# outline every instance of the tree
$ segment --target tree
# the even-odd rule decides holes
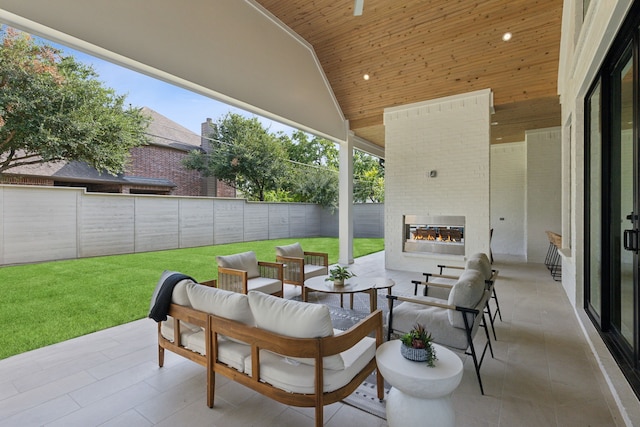
[[[287,193],[292,201],[311,203],[315,203],[328,208],[336,208],[338,198],[338,150],[334,142],[314,136],[310,139],[310,135],[301,131],[294,131],[290,139],[287,135],[280,135],[280,139],[287,152],[290,161],[287,179],[283,183],[283,188]]]
[[[302,131],[298,130],[293,132],[291,138],[284,134],[280,134],[280,138],[287,152],[288,157],[291,161],[310,165],[325,166],[337,170],[339,162],[339,153],[335,143],[326,139],[315,136],[309,139],[310,135]]]
[[[361,151],[356,150],[354,153],[354,202],[365,202],[384,203],[384,170],[380,160]]]
[[[278,190],[286,171],[286,153],[280,141],[273,135],[267,132],[256,117],[246,118],[234,113],[229,113],[213,125],[209,134],[211,150],[208,154],[197,151],[191,152],[184,163],[186,168],[198,170],[206,176],[214,176],[241,191],[248,199],[264,201],[266,192]]]
[[[48,45],[36,43],[32,37],[27,34],[5,27],[0,34],[0,173],[17,166],[58,161],[84,161],[100,171],[116,174],[123,171],[131,148],[147,143],[145,132],[149,119],[138,109],[124,106],[125,96],[118,96],[113,89],[103,87],[92,67],[77,62],[73,57],[63,57],[60,51]]]

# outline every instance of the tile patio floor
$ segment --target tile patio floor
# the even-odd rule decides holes
[[[205,376],[202,367],[167,351],[164,369],[157,367],[156,324],[148,318],[6,359],[0,361],[0,426],[119,426],[214,426],[221,427],[272,426],[313,426],[313,409],[287,407],[223,378],[217,379],[216,404],[213,410],[206,407]],[[560,284],[552,280],[544,265],[497,259],[494,267],[501,271],[496,285],[504,321],[495,323],[498,340],[494,343],[495,359],[486,359],[481,371],[486,395],[480,395],[471,360],[465,357],[463,381],[453,396],[457,426],[483,426],[620,426],[624,424]],[[396,280],[395,294],[411,294],[413,290],[410,280],[421,276],[384,269],[384,254],[378,253],[357,260],[352,269],[359,275],[385,275]],[[387,425],[387,421],[340,403],[325,407],[325,426],[374,427]],[[287,287],[287,296],[300,290]]]

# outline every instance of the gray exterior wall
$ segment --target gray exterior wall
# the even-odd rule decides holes
[[[5,265],[171,249],[270,239],[338,236],[338,215],[313,204],[248,202],[242,199],[89,193],[80,188],[0,185],[0,265]],[[354,237],[384,237],[384,204],[356,204],[354,208]]]

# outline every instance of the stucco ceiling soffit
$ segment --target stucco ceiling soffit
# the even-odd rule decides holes
[[[187,88],[272,119],[339,141],[347,138],[346,121],[312,47],[253,0],[192,0],[187,4],[170,0],[156,0],[152,3],[123,0],[59,0],[55,2],[44,0],[0,0],[0,20],[28,31]]]

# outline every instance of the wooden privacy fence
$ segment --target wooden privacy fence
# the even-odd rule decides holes
[[[247,202],[243,199],[90,193],[81,188],[0,185],[0,265],[13,264],[140,252],[282,238],[323,237],[334,237],[338,235],[338,215],[315,204]],[[355,204],[354,209],[354,237],[384,237],[384,206],[380,204]]]

